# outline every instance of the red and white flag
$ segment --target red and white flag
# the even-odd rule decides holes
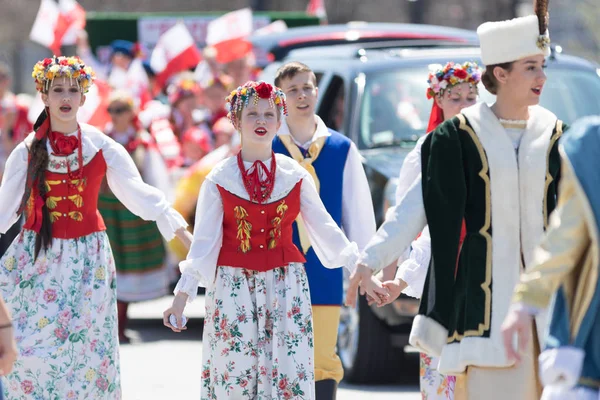
[[[186,27],[183,23],[178,23],[163,34],[159,39],[151,55],[150,62],[151,67],[156,73],[157,84],[163,86],[171,76],[179,72],[195,67],[200,61],[202,57],[195,43],[193,38]]]
[[[207,29],[206,45],[212,46],[218,43],[234,39],[244,38],[250,35],[253,29],[253,23],[252,10],[249,8],[245,8],[239,10],[227,13],[209,22]]]
[[[217,52],[216,60],[220,63],[226,63],[240,58],[251,52],[252,48],[251,43],[245,39],[252,34],[253,28],[253,20],[252,11],[249,7],[228,13],[218,18],[211,21],[207,27],[207,33],[206,44],[215,48]]]
[[[30,33],[30,39],[52,50],[55,55],[61,55],[61,46],[75,44],[77,32],[85,28],[86,20],[86,14],[84,9],[74,0],[59,0],[58,3],[53,0],[41,0],[40,7]]]
[[[260,36],[262,35],[266,35],[274,33],[278,33],[285,32],[288,28],[287,24],[282,20],[276,20],[268,25],[259,29],[255,31],[254,30],[254,35]]]
[[[324,0],[310,0],[306,10],[306,13],[309,15],[318,17],[321,20],[326,20],[327,18],[326,9],[324,4]]]

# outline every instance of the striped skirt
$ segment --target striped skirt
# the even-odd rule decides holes
[[[111,192],[99,195],[98,208],[104,220],[115,261],[117,273],[117,299],[126,302],[131,302],[149,300],[163,296],[168,292],[168,272],[165,265],[165,248],[162,237],[155,222],[143,220],[129,211]]]

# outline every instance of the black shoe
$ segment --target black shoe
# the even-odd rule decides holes
[[[337,382],[331,378],[326,380],[316,381],[315,386],[316,400],[335,400],[337,391]]]

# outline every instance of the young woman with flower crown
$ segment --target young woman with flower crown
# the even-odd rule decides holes
[[[112,192],[133,212],[146,220],[156,220],[161,232],[168,241],[176,235],[183,241],[191,242],[191,235],[187,237],[184,218],[171,209],[160,191],[144,183],[128,152],[108,136],[88,125],[77,123],[76,114],[85,101],[85,94],[93,82],[93,71],[78,58],[52,57],[36,63],[32,74],[45,105],[32,133],[11,153],[0,189],[0,232],[5,232],[23,211],[27,219],[22,231],[0,261],[0,291],[12,313],[20,356],[12,373],[7,376],[5,394],[8,399],[100,399],[120,399],[120,390],[115,267],[103,221],[97,209],[98,193],[105,175]]]
[[[433,99],[432,109],[427,129],[428,133],[432,131],[445,120],[450,119],[460,113],[462,109],[476,104],[478,92],[477,86],[481,79],[481,72],[477,64],[472,62],[466,62],[462,64],[448,62],[445,66],[439,65],[433,66],[428,77],[427,99]],[[395,268],[389,267],[384,270],[382,274],[383,285],[389,290],[390,298],[381,305],[390,304],[402,293],[415,298],[421,298],[431,256],[431,237],[427,226],[412,244],[410,249],[399,260],[395,277],[393,276]],[[439,359],[421,352],[420,359],[420,385],[423,399],[431,400],[438,399],[448,400],[454,399],[455,377],[442,375],[436,370]],[[404,160],[400,173],[396,194],[396,203],[399,203],[415,180],[421,180],[421,147],[427,136],[423,136]],[[463,231],[460,238],[464,238]]]
[[[500,327],[510,304],[510,297],[522,271],[531,267],[534,249],[548,222],[548,216],[556,205],[560,165],[558,142],[564,127],[554,114],[538,105],[546,77],[543,70],[545,56],[550,54],[547,26],[547,9],[538,2],[535,15],[505,21],[485,23],[478,28],[483,62],[487,65],[481,80],[486,88],[497,97],[492,107],[482,103],[463,109],[461,113],[439,125],[424,141],[421,151],[421,178],[413,182],[399,203],[389,211],[375,238],[366,247],[359,263],[375,269],[385,266],[402,254],[427,223],[431,238],[431,257],[418,315],[413,323],[409,342],[421,351],[439,357],[439,373],[457,376],[454,399],[539,399],[540,395],[535,363],[545,326],[543,317],[538,320],[522,362],[517,364],[506,356]],[[359,280],[354,276],[351,285]]]
[[[182,276],[175,290],[176,296],[171,307],[164,312],[164,324],[177,332],[182,330],[182,316],[186,302],[194,299],[199,284],[207,288],[205,321],[203,339],[202,399],[314,399],[313,336],[310,295],[303,263],[306,259],[293,243],[292,225],[300,212],[304,219],[311,242],[322,263],[328,268],[343,266],[352,269],[358,256],[357,245],[348,241],[326,210],[307,171],[291,158],[273,153],[272,142],[281,124],[281,118],[286,106],[283,91],[266,83],[249,82],[231,93],[228,99],[231,122],[241,134],[242,146],[239,153],[215,166],[203,183],[197,205],[193,244],[186,260],[181,263]],[[385,298],[385,291],[373,277],[365,287],[374,298]],[[169,321],[172,314],[177,321]]]

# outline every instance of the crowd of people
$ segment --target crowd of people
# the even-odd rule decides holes
[[[0,230],[3,242],[0,263],[0,373],[8,399],[120,399],[119,345],[126,342],[128,304],[164,296],[176,280],[173,303],[164,313],[164,325],[177,333],[186,329],[185,306],[197,296],[199,287],[206,287],[206,314],[203,335],[203,369],[197,373],[203,399],[334,399],[344,371],[335,350],[341,305],[354,306],[359,292],[381,308],[403,293],[422,300],[409,340],[421,353],[421,389],[424,399],[598,399],[600,384],[600,323],[598,154],[600,121],[587,120],[570,129],[552,113],[537,104],[547,78],[543,70],[549,47],[546,3],[538,2],[535,15],[480,25],[478,32],[485,71],[473,62],[433,66],[428,81],[432,110],[427,132],[407,157],[400,172],[395,205],[388,210],[384,222],[377,231],[368,182],[356,144],[326,125],[315,113],[318,94],[316,75],[307,65],[293,61],[280,66],[273,82],[257,81],[248,51],[220,66],[213,49],[204,49],[204,61],[193,71],[180,71],[160,88],[147,61],[142,64],[151,84],[131,90],[128,71],[139,56],[136,44],[121,40],[113,42],[110,66],[97,63],[82,32],[77,48],[78,56],[45,58],[34,66],[32,75],[44,107],[32,122],[27,101],[9,92],[10,72],[0,66],[2,184],[0,188]],[[79,122],[77,114],[96,78],[107,82],[110,90],[105,106],[111,120],[101,128]],[[492,106],[477,101],[479,81],[497,98]],[[554,295],[548,334],[545,312]],[[351,275],[345,295],[343,266]]]

